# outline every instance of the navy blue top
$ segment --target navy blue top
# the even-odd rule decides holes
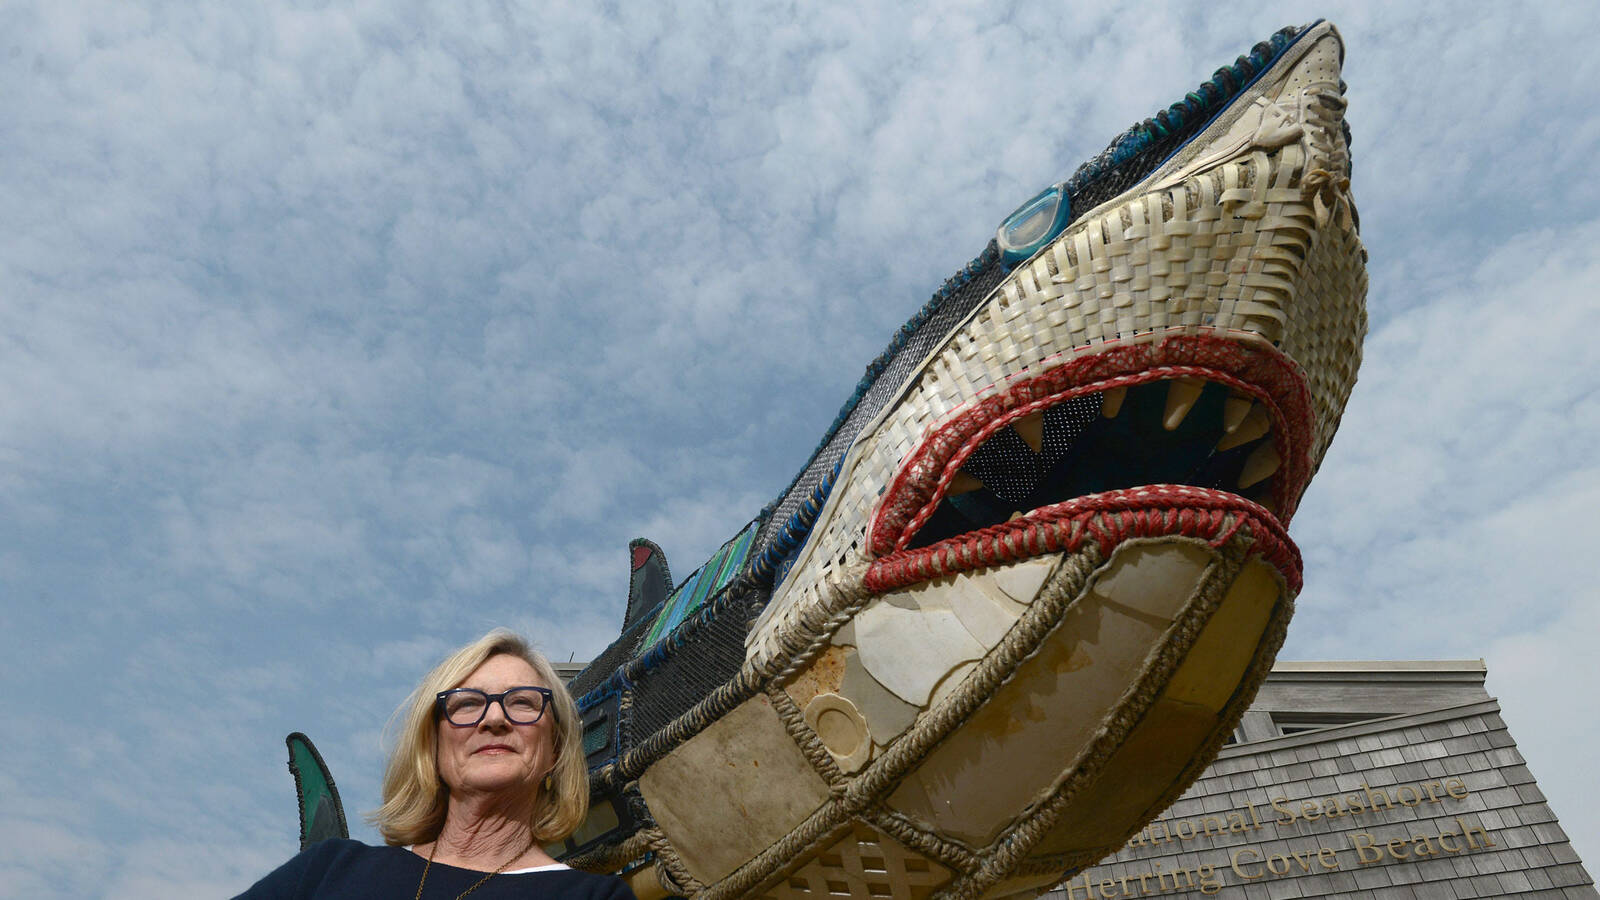
[[[234,900],[391,900],[414,897],[428,860],[405,848],[387,846],[372,847],[356,841],[333,839],[311,846],[259,881]],[[629,887],[617,877],[570,870],[494,875],[472,893],[473,900],[505,900],[533,898],[540,900],[636,900]],[[423,900],[452,900],[486,874],[435,862],[428,871]]]

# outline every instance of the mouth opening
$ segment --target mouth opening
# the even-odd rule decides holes
[[[1237,494],[1273,512],[1281,460],[1274,442],[1271,416],[1262,402],[1225,384],[1194,377],[1155,380],[1082,394],[1016,419],[991,433],[962,463],[937,506],[906,546],[911,550],[1015,519],[1033,510],[1086,495],[1159,484],[1195,486]]]
[[[882,493],[867,534],[869,553],[880,559],[899,552],[949,546],[952,539],[979,534],[1010,533],[1036,520],[1055,520],[1069,508],[1105,507],[1136,508],[1177,490],[1235,507],[1280,529],[1287,525],[1312,470],[1310,396],[1303,373],[1281,350],[1252,333],[1171,330],[1086,349],[1036,374],[1027,374],[970,405],[926,433]]]

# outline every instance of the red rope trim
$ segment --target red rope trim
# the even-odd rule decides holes
[[[876,594],[964,571],[1012,562],[1054,552],[1075,552],[1091,540],[1108,556],[1121,542],[1136,538],[1182,536],[1202,539],[1218,547],[1246,528],[1261,557],[1282,572],[1292,591],[1298,593],[1303,582],[1300,552],[1276,518],[1258,504],[1228,492],[1180,485],[1158,485],[1090,495],[1042,508],[1011,522],[964,534],[924,548],[899,551],[875,562],[865,575],[865,587]]]
[[[1021,380],[972,405],[932,431],[902,465],[872,521],[869,532],[869,551],[877,557],[905,549],[914,535],[934,513],[963,462],[994,433],[1016,419],[1084,394],[1179,377],[1195,377],[1224,384],[1261,402],[1272,420],[1275,445],[1283,463],[1274,486],[1274,501],[1286,525],[1311,474],[1310,452],[1312,419],[1310,397],[1305,380],[1294,361],[1272,346],[1211,334],[1174,334],[1157,340],[1123,345],[1072,359],[1034,377]]]

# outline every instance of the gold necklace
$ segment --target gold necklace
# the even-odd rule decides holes
[[[507,860],[493,871],[486,874],[467,889],[456,896],[455,900],[460,900],[475,891],[491,878],[499,874],[513,862],[527,852],[534,844],[531,839],[529,844],[520,852]],[[437,849],[438,837],[433,844],[418,887],[415,900],[421,900],[422,892]]]

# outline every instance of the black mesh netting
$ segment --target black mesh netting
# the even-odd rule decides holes
[[[639,642],[656,617],[652,614],[646,614],[632,625],[584,669],[568,683],[568,689],[574,698],[580,698],[602,684],[613,672],[632,658]]]
[[[765,603],[767,594],[737,579],[675,631],[670,651],[635,679],[628,734],[623,736],[625,750],[637,745],[695,706],[711,691],[732,679],[745,659],[744,639],[751,620]]]
[[[977,306],[1007,275],[993,242],[977,260],[978,270],[964,285],[956,289],[935,308],[893,354],[886,367],[867,389],[840,427],[819,450],[782,498],[757,537],[752,558],[764,551],[822,480],[828,477],[866,423],[880,412],[922,361],[954,328],[957,323]]]
[[[1247,83],[1270,65],[1303,29],[1289,27],[1253,48],[1250,54],[1223,68],[1174,106],[1134,126],[1098,156],[1081,166],[1068,183],[1073,219],[1134,187],[1163,161],[1206,127],[1213,114],[1237,97]],[[951,332],[956,323],[979,304],[1008,272],[993,243],[973,264],[978,269],[967,282],[946,296],[916,327],[910,339],[897,347],[891,343],[892,357],[836,431],[830,436],[781,498],[756,539],[755,555],[766,550],[817,486],[828,476],[867,422],[882,410],[920,361]],[[1141,149],[1114,163],[1120,146],[1134,138]]]

